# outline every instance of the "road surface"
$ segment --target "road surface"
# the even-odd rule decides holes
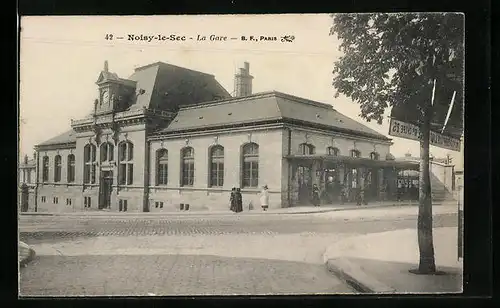
[[[323,219],[317,215],[238,215],[130,217],[97,217],[39,216],[20,217],[20,239],[33,246],[37,252],[37,258],[25,268],[21,269],[20,289],[21,295],[58,295],[62,296],[83,295],[171,295],[294,294],[353,293],[353,289],[328,272],[323,264],[322,255],[327,245],[350,236],[401,229],[416,228],[416,215],[389,217],[346,219]],[[435,215],[434,222],[435,227],[452,227],[457,225],[456,214]]]

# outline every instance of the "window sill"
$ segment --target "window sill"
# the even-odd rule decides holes
[[[231,192],[231,187],[207,187],[185,186],[175,186],[177,187],[169,186],[150,186],[149,189],[159,190],[163,190],[192,191],[218,192]],[[260,193],[262,189],[258,188],[245,188],[240,190],[242,191],[240,192],[253,193]],[[267,190],[271,193],[280,193],[280,191],[273,191]]]

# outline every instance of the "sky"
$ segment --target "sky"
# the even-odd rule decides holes
[[[20,50],[19,155],[32,155],[34,146],[70,129],[70,120],[84,117],[93,110],[93,101],[98,97],[96,81],[107,59],[110,71],[124,78],[129,77],[137,67],[160,61],[212,74],[231,93],[234,87],[234,74],[244,61],[250,62],[250,72],[253,76],[253,93],[275,90],[332,105],[340,112],[387,136],[389,124],[387,117],[381,125],[363,120],[359,115],[359,105],[342,96],[334,98],[335,90],[332,85],[334,63],[341,55],[337,38],[329,34],[333,19],[327,14],[288,14],[290,15],[146,16],[30,16],[21,18]],[[398,158],[408,152],[419,157],[419,144],[415,141],[389,136],[394,142],[390,152]],[[172,35],[187,37],[185,41],[160,41],[128,40],[128,36]],[[436,157],[452,156],[455,162],[460,159],[459,153],[431,146],[431,153]],[[277,41],[250,41],[230,40],[229,37],[256,36],[278,37]],[[295,36],[293,42],[281,42],[280,37],[286,35]],[[227,37],[228,41],[210,41],[209,36]],[[195,40],[199,36],[207,36],[207,41]]]

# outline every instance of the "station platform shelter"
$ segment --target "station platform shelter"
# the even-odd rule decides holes
[[[410,181],[411,185],[415,183],[414,175],[417,174],[417,183],[418,179],[419,162],[410,161],[379,160],[375,157],[367,158],[346,156],[314,155],[291,155],[285,156],[289,166],[288,187],[288,203],[293,206],[310,204],[312,197],[312,188],[314,184],[319,185],[321,204],[338,204],[356,202],[356,197],[362,191],[367,202],[398,200],[402,198],[410,198],[410,195],[402,195],[402,184]],[[411,173],[411,177],[406,175]]]

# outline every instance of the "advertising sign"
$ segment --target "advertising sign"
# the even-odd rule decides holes
[[[390,120],[389,135],[412,140],[421,141],[422,135],[418,126],[410,123],[408,123],[391,118]],[[460,152],[460,139],[453,138],[433,131],[430,131],[430,145],[454,151]]]

